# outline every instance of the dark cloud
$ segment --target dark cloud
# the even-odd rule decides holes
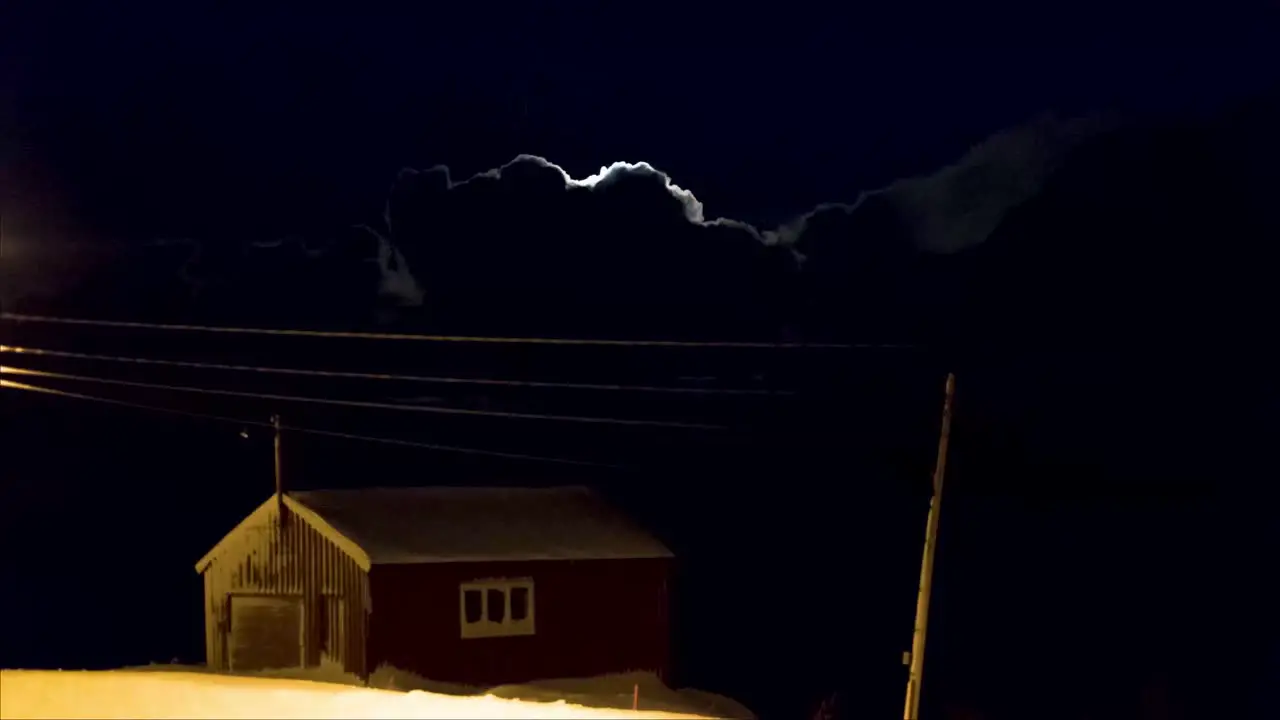
[[[424,317],[475,327],[506,323],[516,328],[600,332],[749,332],[767,335],[820,332],[838,326],[885,340],[901,340],[921,329],[921,315],[927,312],[917,283],[920,253],[949,253],[982,243],[1014,207],[1036,194],[1072,146],[1098,131],[1097,122],[1044,119],[994,136],[934,175],[901,181],[848,204],[826,203],[777,228],[762,229],[729,218],[712,218],[695,194],[647,163],[615,163],[586,178],[574,178],[547,159],[524,155],[501,167],[456,182],[445,167],[403,172],[393,187],[385,219],[391,241],[402,251],[418,283],[412,286],[413,299],[422,297]]]
[[[779,295],[800,266],[790,249],[766,244],[755,230],[743,224],[705,218],[703,207],[696,197],[647,164],[615,163],[589,178],[575,179],[545,159],[522,155],[503,167],[455,182],[446,168],[402,172],[390,193],[385,220],[392,242],[402,251],[423,291],[422,314],[439,322],[477,327],[535,327],[629,333],[632,329],[739,328],[772,313],[785,300]]]
[[[1273,280],[1268,279],[1280,258],[1275,241],[1280,232],[1271,203],[1280,189],[1274,169],[1280,161],[1272,129],[1280,117],[1274,98],[1205,123],[1166,123],[1122,126],[1073,153],[1043,188],[1009,215],[984,244],[968,252],[952,273],[970,332],[1005,333],[1003,341],[1077,343],[1111,347],[1151,347],[1173,340],[1187,356],[1211,352],[1214,347],[1260,347],[1278,298]]]
[[[1121,322],[1184,327],[1190,318],[1221,312],[1227,293],[1205,289],[1236,272],[1247,278],[1260,266],[1258,228],[1276,227],[1266,205],[1274,196],[1274,142],[1268,129],[1277,114],[1271,101],[1203,122],[1158,125],[1091,118],[1064,121],[1046,118],[997,134],[938,172],[867,192],[851,203],[825,203],[773,229],[715,216],[690,190],[646,163],[615,163],[586,178],[574,178],[547,159],[522,154],[503,166],[459,180],[444,166],[401,172],[390,188],[383,217],[372,223],[321,236],[237,242],[168,241],[120,266],[136,313],[149,303],[205,317],[305,325],[380,323],[467,333],[724,337],[838,337],[887,342],[971,338],[1051,337],[1062,328],[1108,328],[1116,335]]]
[[[575,178],[547,159],[523,154],[502,166],[458,181],[445,166],[402,171],[392,184],[382,220],[325,238],[162,240],[142,263],[131,257],[113,275],[126,289],[151,288],[143,295],[169,309],[262,322],[267,317],[311,325],[354,316],[483,332],[776,336],[797,331],[812,332],[850,319],[862,331],[890,326],[909,266],[916,247],[947,250],[981,241],[981,235],[1045,177],[1040,156],[1028,158],[1011,149],[1060,144],[1059,123],[1044,121],[997,136],[936,176],[901,182],[848,204],[823,204],[778,228],[760,229],[742,221],[712,216],[694,193],[648,163],[616,162],[585,178]],[[949,214],[980,218],[985,224],[970,221],[962,238],[943,243],[934,238]],[[966,202],[956,201],[958,177],[972,187],[975,175],[987,183]],[[157,284],[156,262],[172,267],[169,279]],[[336,313],[334,298],[343,298],[350,307]]]

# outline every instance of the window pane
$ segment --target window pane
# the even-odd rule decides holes
[[[505,594],[503,590],[499,589],[489,589],[487,592],[487,616],[489,621],[497,623],[503,622],[505,617]]]
[[[464,616],[466,623],[471,624],[477,623],[482,619],[483,613],[482,596],[480,590],[466,590],[464,593]]]
[[[522,587],[513,587],[510,591],[510,615],[512,621],[524,621],[528,616],[528,606],[529,592],[528,588]]]

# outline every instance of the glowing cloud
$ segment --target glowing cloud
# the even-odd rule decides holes
[[[565,169],[542,157],[528,154],[521,154],[502,166],[478,173],[465,180],[454,182],[450,177],[448,166],[436,165],[428,171],[444,173],[448,188],[462,186],[481,178],[498,179],[513,166],[523,163],[532,163],[560,174],[567,188],[577,187],[591,189],[606,186],[620,176],[628,174],[648,176],[659,178],[667,191],[682,204],[686,218],[692,223],[705,224],[703,205],[691,192],[673,183],[669,175],[646,162],[633,163],[624,161],[615,162],[607,166],[602,166],[597,173],[581,179],[572,178]]]
[[[674,183],[669,175],[646,162],[615,162],[584,178],[576,179],[560,166],[540,156],[521,154],[508,163],[456,183],[449,179],[448,167],[438,165],[430,170],[443,173],[449,189],[483,178],[498,179],[515,165],[530,163],[559,173],[566,188],[602,189],[625,175],[656,177],[667,192],[681,204],[685,219],[694,224],[734,227],[769,245],[795,246],[815,215],[831,213],[852,214],[869,198],[882,197],[900,218],[912,244],[929,252],[948,253],[983,242],[1011,209],[1036,194],[1067,152],[1105,127],[1107,123],[1095,117],[1064,121],[1044,116],[1030,123],[995,134],[972,148],[959,161],[930,175],[900,180],[880,189],[865,191],[854,203],[822,203],[771,230],[763,230],[741,221],[725,218],[706,220],[705,208],[692,192]]]

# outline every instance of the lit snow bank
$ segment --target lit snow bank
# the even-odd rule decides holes
[[[488,695],[500,698],[546,703],[563,701],[587,708],[629,710],[636,703],[643,710],[734,720],[756,720],[755,714],[732,698],[691,688],[671,689],[653,673],[640,671],[583,678],[546,679],[488,688],[431,680],[411,672],[383,664],[372,673],[367,682],[335,665],[232,673],[238,676],[312,681],[403,692],[420,691],[434,695],[481,697]],[[169,664],[152,664],[121,669],[130,672],[151,672],[216,673],[204,666]]]
[[[486,696],[457,696],[415,691],[405,693],[283,678],[253,678],[194,672],[100,671],[40,671],[0,670],[0,719],[73,718],[407,718],[703,718],[707,716],[643,710],[638,711],[585,707],[565,702],[537,702]]]

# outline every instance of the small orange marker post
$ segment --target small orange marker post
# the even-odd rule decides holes
[[[638,700],[639,696],[638,683],[634,684],[633,697],[633,711],[638,709]]]

